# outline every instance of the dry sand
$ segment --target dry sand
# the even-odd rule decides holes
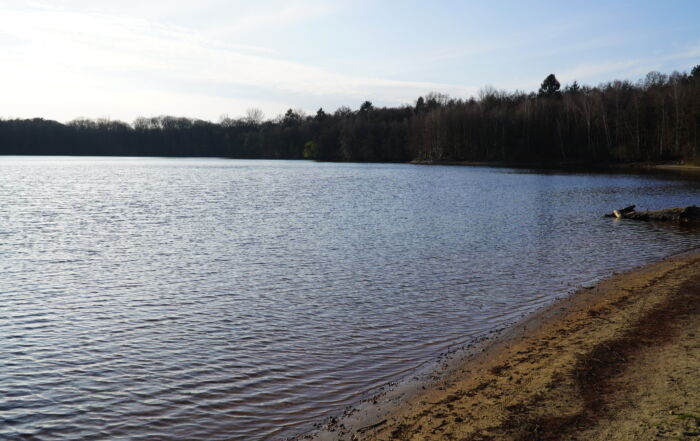
[[[332,420],[328,430],[312,437],[316,439],[361,440],[462,440],[628,440],[677,439],[700,440],[700,253],[694,252],[668,259],[606,280],[591,289],[584,289],[536,314],[510,330],[477,354],[469,356],[455,369],[448,370],[441,379],[420,393],[405,396],[389,411],[368,413],[360,420]]]

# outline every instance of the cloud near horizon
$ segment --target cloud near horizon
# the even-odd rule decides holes
[[[112,118],[130,120],[139,115],[176,114],[215,120],[222,114],[242,115],[246,108],[259,107],[270,117],[290,107],[300,107],[298,103],[275,100],[269,97],[306,96],[323,104],[325,97],[333,97],[336,102],[357,103],[370,98],[388,105],[402,104],[429,91],[436,90],[462,95],[470,94],[473,90],[458,85],[344,75],[286,59],[265,48],[241,45],[230,45],[210,39],[185,28],[164,25],[146,20],[106,14],[44,9],[30,10],[4,10],[0,15],[0,42],[4,48],[0,58],[4,67],[0,75],[0,81],[4,86],[3,101],[23,104],[3,111],[13,113],[5,116],[46,116],[65,121],[79,116]],[[248,90],[249,99],[225,96],[227,88]],[[251,26],[263,18],[254,18],[246,24]]]
[[[358,107],[366,99],[381,107],[411,104],[419,96],[433,91],[464,99],[476,95],[481,87],[491,84],[497,89],[535,91],[548,73],[555,73],[564,85],[574,80],[591,85],[615,79],[637,80],[651,70],[687,70],[700,62],[700,37],[696,23],[700,7],[688,0],[671,8],[660,4],[639,6],[631,0],[611,3],[600,0],[584,5],[568,5],[565,12],[555,0],[526,4],[513,0],[505,0],[497,4],[446,0],[438,6],[426,1],[381,0],[198,0],[141,1],[75,0],[0,0],[0,117],[41,117],[65,121],[78,117],[120,119],[128,122],[139,116],[170,115],[216,120],[222,115],[241,116],[251,107],[261,108],[269,119],[293,107],[312,113],[321,107],[330,112],[341,106]]]

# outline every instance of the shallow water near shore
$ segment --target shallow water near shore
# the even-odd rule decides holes
[[[509,323],[583,284],[700,245],[700,231],[695,227],[604,219],[601,214],[633,203],[643,210],[698,204],[700,181],[671,179],[667,176],[538,172],[499,168],[209,159],[0,157],[0,332],[0,439],[81,440],[116,439],[219,440],[269,440],[308,429],[310,423],[340,411],[377,387],[415,371],[442,351]]]

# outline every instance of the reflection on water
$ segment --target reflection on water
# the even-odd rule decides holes
[[[1,158],[0,163],[0,332],[0,439],[79,440],[124,439],[135,440],[262,440],[307,428],[309,422],[338,411],[368,391],[412,371],[440,351],[513,320],[581,284],[700,244],[697,228],[604,219],[601,214],[634,203],[640,210],[697,204],[699,181],[679,181],[650,176],[521,173],[506,169],[186,159],[74,158]]]

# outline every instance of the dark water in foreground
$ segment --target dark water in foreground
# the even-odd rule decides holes
[[[579,284],[700,245],[700,235],[691,229],[603,219],[600,214],[631,203],[647,209],[699,203],[700,183],[643,176],[526,173],[507,169],[398,165],[335,164],[197,159],[0,158],[0,439],[67,440],[260,440],[291,433],[358,400],[364,393],[416,369],[440,351],[507,323],[545,304]]]

